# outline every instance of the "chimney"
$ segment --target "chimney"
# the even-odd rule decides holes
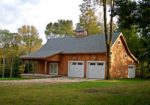
[[[75,36],[78,37],[83,37],[87,36],[87,32],[84,27],[79,24],[77,24],[77,26],[75,30]]]

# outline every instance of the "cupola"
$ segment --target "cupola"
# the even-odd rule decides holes
[[[77,26],[75,30],[75,36],[78,37],[83,37],[87,36],[87,32],[86,29],[82,26],[78,24],[77,25]]]

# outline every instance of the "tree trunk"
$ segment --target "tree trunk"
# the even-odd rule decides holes
[[[12,78],[13,66],[13,62],[14,64],[13,56],[11,59],[11,65],[10,74],[10,78]]]
[[[3,53],[3,67],[2,74],[2,78],[4,78],[5,74],[5,55]]]
[[[113,24],[113,19],[114,5],[114,0],[111,0],[111,4],[109,5],[111,5],[111,9],[110,22],[110,29],[109,38],[109,42],[107,46],[107,66],[108,64],[107,69],[108,74],[106,75],[108,75],[107,79],[110,79],[110,75],[111,63],[111,48],[112,42],[113,30],[113,26],[112,28]]]
[[[106,0],[103,0],[103,6],[104,18],[103,16],[104,20],[104,29],[105,37],[105,41],[107,53],[106,52],[107,57],[106,64],[107,64],[106,75],[105,74],[107,80],[108,78],[109,80],[109,56],[108,51],[109,53],[109,49],[108,44],[109,46],[108,42],[108,38],[107,25],[107,15],[106,4]]]
[[[112,14],[114,10],[114,0],[111,0],[111,5],[110,3],[111,7],[111,11],[110,24],[110,32],[108,36],[107,27],[107,12],[106,8],[107,10],[106,5],[106,0],[103,0],[103,5],[104,19],[104,28],[105,38],[106,48],[107,52],[106,50],[107,54],[106,52],[107,56],[107,58],[106,62],[107,66],[106,71],[106,79],[110,79],[110,75],[111,61],[111,48],[112,42],[113,30],[113,26],[112,28],[113,24],[113,15]]]

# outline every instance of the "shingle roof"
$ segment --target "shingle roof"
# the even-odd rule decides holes
[[[89,36],[82,38],[71,37],[57,38],[53,39],[49,39],[47,42],[42,48],[35,52],[27,55],[22,56],[20,57],[24,59],[28,58],[32,58],[36,59],[43,58],[51,56],[55,54],[62,53],[62,54],[73,53],[101,53],[106,52],[105,40],[105,36],[103,35],[89,35]],[[113,37],[112,38],[112,44],[113,44],[119,35],[121,33],[114,33]]]
[[[47,50],[47,51],[38,50],[38,51],[31,53],[27,55],[21,56],[21,58],[25,58],[36,59],[36,58],[39,59],[41,58],[42,60],[42,58],[46,58],[55,54],[61,53],[61,51],[53,51],[49,50],[51,51]]]

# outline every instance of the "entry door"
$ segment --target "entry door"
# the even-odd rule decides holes
[[[58,75],[58,63],[50,63],[50,74],[53,75]]]
[[[105,65],[103,61],[90,61],[88,62],[87,63],[88,67],[87,78],[95,78],[104,79],[105,77]]]
[[[135,65],[129,65],[128,68],[128,78],[135,78]]]

